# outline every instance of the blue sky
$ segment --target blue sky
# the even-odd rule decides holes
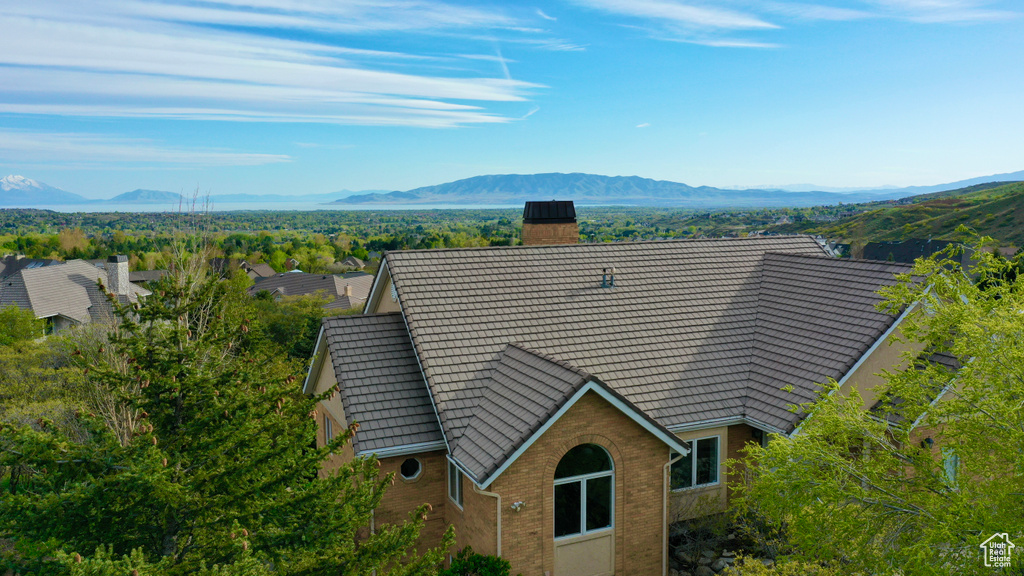
[[[1024,168],[1024,8],[1018,0],[572,0],[529,3],[474,3],[407,0],[164,0],[0,0],[0,174],[20,174],[90,197],[105,197],[136,188],[214,193],[316,193],[347,189],[408,189],[482,174],[560,172],[636,175],[697,185],[748,186],[806,183],[855,187],[932,184]]]

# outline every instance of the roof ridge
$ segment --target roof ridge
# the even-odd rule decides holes
[[[589,372],[555,356],[529,347],[516,341],[513,341],[508,343],[499,356],[503,355],[509,346],[514,347],[555,364],[572,371],[585,378],[595,378]]]
[[[438,248],[385,250],[383,254],[402,253],[408,254],[417,253],[459,252],[474,251],[506,251],[551,249],[570,249],[593,246],[607,246],[656,244],[660,245],[673,244],[702,243],[729,242],[745,241],[750,242],[771,242],[785,239],[804,238],[809,238],[813,240],[814,236],[809,234],[796,234],[781,236],[737,237],[702,238],[678,238],[631,241],[601,242],[584,242],[572,244],[531,245],[496,246],[452,247]]]
[[[839,263],[866,263],[879,264],[909,268],[914,265],[902,262],[888,261],[860,258],[836,258],[824,254],[820,255],[801,254],[778,251],[766,251],[765,255],[794,257],[818,259],[822,259],[832,261]]]

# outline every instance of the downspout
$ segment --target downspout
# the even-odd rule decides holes
[[[499,493],[485,491],[479,488],[474,481],[473,486],[474,491],[479,494],[492,497],[496,499],[496,510],[497,536],[496,557],[502,557],[502,510],[501,497]]]
[[[670,486],[669,481],[669,472],[671,465],[681,459],[685,455],[680,454],[674,458],[671,458],[663,467],[663,558],[663,571],[662,576],[668,576],[668,552],[669,548],[668,527],[668,514]]]

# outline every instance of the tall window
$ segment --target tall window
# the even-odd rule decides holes
[[[671,486],[673,490],[716,484],[719,479],[719,436],[690,440],[691,448],[690,453],[673,464],[671,470]]]
[[[333,427],[332,422],[330,418],[326,412],[324,414],[324,424],[325,444],[330,442],[333,438]]]
[[[451,500],[457,504],[460,508],[463,507],[463,474],[453,463],[449,461],[448,466],[448,493]]]
[[[614,474],[612,461],[609,455],[602,447],[592,444],[582,444],[568,451],[556,467],[554,485],[554,501],[555,537],[567,537],[611,528],[613,524],[613,506]]]

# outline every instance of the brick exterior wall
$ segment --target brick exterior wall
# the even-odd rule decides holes
[[[747,456],[741,451],[746,447],[748,443],[753,443],[757,444],[758,440],[754,438],[754,428],[746,424],[739,424],[728,427],[729,440],[727,450],[725,455],[727,459],[742,460]],[[728,476],[727,498],[732,499],[732,485],[743,481],[743,473],[742,469],[737,469]]]
[[[411,511],[425,503],[431,504],[432,509],[427,515],[426,523],[421,531],[419,544],[421,549],[437,545],[446,528],[445,513],[447,500],[446,493],[446,470],[447,462],[444,450],[412,455],[380,459],[380,472],[382,476],[388,473],[394,473],[395,484],[388,489],[375,513],[375,524],[399,524],[405,521]],[[416,458],[421,463],[421,474],[412,480],[404,480],[400,473],[400,466],[407,458]]]
[[[554,547],[553,484],[555,467],[567,451],[580,444],[593,443],[606,449],[614,460],[615,484],[615,574],[645,576],[661,574],[664,548],[662,519],[664,502],[664,466],[668,461],[669,450],[666,445],[595,393],[587,393],[571,408],[488,488],[502,495],[503,556],[511,562],[513,574],[520,573],[524,576],[542,576],[554,574]],[[469,543],[483,551],[486,542],[494,539],[493,521],[489,532],[486,523],[468,525],[457,533],[459,545]],[[466,517],[495,513],[494,499],[483,497],[471,499],[467,482]],[[518,513],[509,508],[516,500],[526,503]]]
[[[524,223],[522,231],[522,243],[525,245],[543,245],[576,244],[579,240],[579,229],[576,223],[553,223],[540,224]]]

